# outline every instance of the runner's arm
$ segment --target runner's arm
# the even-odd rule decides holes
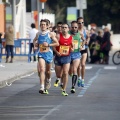
[[[37,32],[36,36],[33,41],[33,45],[35,45],[37,40],[38,40],[38,34]]]
[[[50,36],[53,41],[53,43],[47,45],[50,47],[60,46],[59,45],[59,43],[55,35],[56,34],[50,33]]]
[[[56,47],[53,47],[53,50],[57,56],[60,56],[60,54],[56,49]],[[60,37],[59,34],[56,34],[57,41],[59,42]]]
[[[89,31],[86,31],[87,36],[86,41],[85,45],[86,43],[88,46],[90,39],[90,35]]]
[[[71,46],[71,50],[69,51],[73,52],[74,51],[74,47],[72,46],[74,46],[73,42],[72,42]],[[74,40],[72,36],[72,41],[73,41]]]

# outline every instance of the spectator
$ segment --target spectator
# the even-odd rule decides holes
[[[109,64],[109,52],[111,48],[110,36],[111,36],[109,29],[106,27],[104,30],[103,40],[101,48],[104,55],[103,62],[101,63],[105,64]]]
[[[101,47],[103,40],[103,31],[102,30],[98,30],[98,34],[96,39],[99,43],[100,45],[100,49]],[[100,51],[100,59],[99,63],[102,63],[103,59],[103,53],[101,49],[100,50],[99,53]]]
[[[36,61],[35,51],[34,48],[33,41],[36,35],[37,32],[38,34],[38,30],[34,27],[36,27],[34,23],[32,23],[31,26],[32,29],[29,31],[29,38],[31,39],[30,44],[30,51],[29,51],[31,55],[33,49],[34,56],[33,57],[33,61]],[[30,58],[31,63],[32,61],[30,56]]]
[[[12,25],[10,25],[10,27],[9,25],[5,34],[5,38],[6,50],[6,63],[8,63],[8,61],[10,53],[11,53],[11,58],[10,63],[13,63],[13,59],[14,55],[13,56],[14,52],[13,54],[14,40],[14,29]]]
[[[91,28],[90,33],[90,38],[89,45],[90,55],[90,59],[91,59],[90,63],[92,63],[93,59],[93,53],[96,39],[97,36],[95,32],[95,29]]]
[[[93,48],[92,60],[91,63],[96,63],[96,64],[100,63],[100,44],[98,40],[96,40]]]

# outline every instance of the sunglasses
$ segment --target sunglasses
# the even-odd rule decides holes
[[[78,24],[84,24],[84,22],[78,22]]]
[[[77,29],[79,27],[71,27]]]
[[[69,28],[67,27],[61,27],[64,29],[65,28]]]

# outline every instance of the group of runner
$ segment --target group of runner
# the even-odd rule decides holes
[[[58,22],[57,25],[57,31],[55,32],[51,32],[49,28],[50,28],[50,22],[48,19],[44,19],[40,21],[40,32],[37,33],[35,38],[33,42],[35,47],[38,46],[39,51],[38,52],[38,63],[37,67],[38,71],[38,75],[40,79],[40,88],[39,93],[44,94],[49,94],[48,90],[51,86],[51,68],[52,62],[54,59],[56,77],[56,81],[54,83],[54,87],[58,87],[60,82],[60,86],[62,90],[62,95],[64,96],[68,96],[68,94],[66,91],[67,86],[68,82],[68,76],[70,75],[72,78],[71,93],[75,93],[75,86],[77,81],[78,88],[79,87],[84,87],[85,66],[85,65],[87,57],[87,49],[89,41],[89,33],[84,28],[84,19],[81,17],[80,17],[75,21],[73,21],[72,20],[70,28],[69,25],[66,23]],[[53,56],[53,52],[54,50],[54,54]]]

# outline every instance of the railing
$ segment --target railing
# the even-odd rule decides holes
[[[28,62],[30,62],[30,57],[34,55],[33,52],[31,55],[30,52],[30,39],[16,39],[18,40],[14,40],[14,56],[28,56]],[[1,45],[0,43],[0,63],[2,60],[2,56],[6,56],[6,51],[4,45],[5,42],[3,38],[2,43]]]

